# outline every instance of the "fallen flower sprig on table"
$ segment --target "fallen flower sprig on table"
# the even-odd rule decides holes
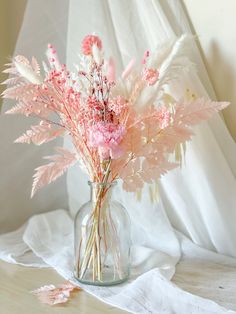
[[[50,305],[54,305],[68,302],[72,292],[82,290],[77,286],[76,286],[69,282],[65,282],[67,283],[62,284],[57,287],[51,284],[52,285],[46,285],[39,288],[30,292],[37,296],[40,302]]]

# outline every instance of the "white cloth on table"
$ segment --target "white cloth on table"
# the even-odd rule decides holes
[[[110,287],[98,287],[79,284],[85,290],[105,302],[130,312],[143,314],[150,313],[192,313],[207,314],[236,313],[235,311],[226,309],[216,303],[226,304],[236,310],[236,303],[234,297],[236,273],[235,267],[236,263],[234,259],[202,249],[195,245],[183,235],[176,233],[182,247],[183,259],[177,266],[177,270],[172,283],[170,280],[174,273],[175,258],[168,254],[140,246],[133,248],[132,257],[134,271],[128,283]],[[22,254],[24,258],[25,246],[35,254],[34,260],[26,262],[28,266],[45,267],[45,264],[54,268],[60,275],[78,285],[78,283],[73,277],[73,221],[66,210],[59,210],[32,217],[29,221],[21,230],[8,234],[8,238],[22,244]],[[206,293],[216,302],[203,298]],[[213,273],[222,270],[221,277],[218,277]],[[19,252],[18,248],[15,262],[19,263]],[[192,290],[202,297],[186,292]],[[193,277],[197,272],[196,265],[201,276]],[[148,270],[145,260],[149,263],[150,270]],[[14,255],[9,261],[14,262]],[[0,241],[0,251],[3,245]],[[224,289],[223,300],[221,293]],[[3,252],[0,258],[4,258]],[[15,248],[11,248],[12,253]]]

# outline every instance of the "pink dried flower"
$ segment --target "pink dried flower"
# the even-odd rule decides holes
[[[87,104],[90,109],[99,110],[97,111],[102,110],[102,106],[100,102],[96,99],[97,98],[93,96],[89,96],[87,100]]]
[[[150,53],[147,49],[144,53],[144,56],[142,60],[141,61],[142,64],[146,64],[147,60],[147,59],[150,55]]]
[[[142,75],[142,79],[147,82],[149,86],[150,86],[154,85],[157,81],[159,77],[159,73],[156,69],[150,68],[145,68],[143,71]]]
[[[92,49],[93,45],[96,45],[100,51],[102,48],[102,42],[98,36],[94,35],[88,35],[83,39],[82,44],[82,51],[84,55],[92,55]]]
[[[113,111],[116,115],[119,115],[124,109],[128,107],[127,101],[121,96],[116,96],[118,97],[113,98],[111,102],[109,104],[109,109]]]
[[[80,288],[75,286],[71,283],[70,282],[66,282],[66,283],[56,287],[53,285],[47,285],[40,288],[31,292],[37,296],[39,300],[43,303],[51,305],[54,305],[67,302],[69,299],[70,295],[73,290],[80,290]]]
[[[170,123],[171,114],[170,113],[165,107],[161,107],[163,108],[160,108],[155,116],[158,118],[160,128],[162,129],[167,127]]]
[[[123,126],[119,124],[117,125],[113,123],[107,122],[98,122],[92,126],[89,132],[89,143],[90,147],[94,148],[98,148],[98,152],[101,158],[104,159],[108,159],[110,156],[112,159],[116,159],[120,157],[122,153],[122,151],[119,145],[122,140],[125,133],[125,130]]]

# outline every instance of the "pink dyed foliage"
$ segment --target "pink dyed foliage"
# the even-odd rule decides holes
[[[77,160],[75,154],[70,152],[63,148],[57,148],[57,150],[59,154],[45,157],[44,158],[52,161],[50,163],[39,167],[35,169],[36,171],[33,177],[34,179],[32,187],[32,191],[31,196],[32,198],[33,196],[37,190],[50,182],[54,181],[59,177],[70,167],[75,164]]]
[[[33,143],[36,145],[40,145],[44,143],[46,143],[53,140],[58,137],[64,134],[65,131],[64,128],[57,128],[53,127],[51,123],[46,122],[42,120],[39,125],[33,126],[31,126],[31,130],[25,131],[27,132],[15,140],[15,143],[26,143],[28,144]]]
[[[112,58],[106,63],[104,59],[94,60],[103,56],[102,50],[102,43],[99,37],[94,35],[87,35],[82,42],[83,57],[76,74],[69,70],[66,65],[59,62],[55,49],[49,44],[47,55],[48,62],[44,67],[44,74],[35,58],[30,61],[22,56],[15,57],[4,72],[12,75],[5,82],[9,86],[3,93],[3,97],[16,100],[17,104],[6,112],[10,114],[20,114],[37,118],[41,121],[16,140],[17,143],[32,143],[40,145],[61,136],[70,135],[75,151],[71,152],[61,148],[57,148],[58,154],[45,158],[50,159],[49,163],[37,168],[34,176],[32,195],[40,188],[56,179],[79,160],[86,169],[91,181],[102,182],[104,175],[104,162],[111,161],[110,165],[108,181],[112,181],[118,178],[122,178],[124,190],[134,191],[143,187],[144,183],[151,183],[165,173],[179,165],[169,161],[170,154],[174,152],[177,145],[191,139],[192,133],[191,126],[208,119],[216,112],[226,107],[229,103],[223,102],[214,102],[201,98],[190,102],[176,101],[166,104],[156,99],[161,99],[160,95],[153,93],[154,85],[160,90],[170,78],[170,69],[167,74],[168,80],[164,78],[162,72],[150,65],[149,60],[152,56],[147,50],[142,61],[142,68],[136,67],[133,58],[120,77],[116,78],[115,63]],[[143,97],[150,92],[152,97]],[[93,52],[94,44],[97,49]]]

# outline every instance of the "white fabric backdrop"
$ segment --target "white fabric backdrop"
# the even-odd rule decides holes
[[[235,187],[236,159],[235,145],[219,115],[209,123],[196,128],[196,137],[188,146],[185,166],[168,174],[161,182],[161,194],[165,210],[158,204],[152,204],[149,199],[147,186],[144,191],[142,201],[138,204],[133,195],[117,190],[117,196],[127,208],[132,220],[132,236],[135,246],[133,252],[133,280],[139,274],[144,273],[131,283],[111,288],[101,288],[85,287],[86,290],[107,302],[136,313],[232,313],[212,302],[195,296],[181,290],[168,281],[174,273],[174,267],[181,253],[184,258],[177,267],[177,273],[173,279],[180,287],[201,296],[206,296],[231,309],[236,309],[236,301],[231,297],[235,287],[234,282],[228,277],[236,278],[234,259],[202,249],[193,243],[216,252],[236,257],[236,240],[234,224],[236,214],[234,208],[235,198],[234,191]],[[119,70],[134,56],[140,57],[146,48],[153,49],[160,42],[190,31],[187,21],[179,1],[135,0],[92,0],[84,1],[70,0],[69,4],[63,1],[38,2],[34,0],[29,0],[27,11],[17,48],[18,54],[21,41],[22,47],[29,47],[27,55],[42,53],[44,43],[55,37],[58,51],[67,47],[67,62],[71,65],[75,62],[81,39],[88,33],[95,31],[103,37],[105,49],[119,61]],[[40,266],[50,265],[66,278],[71,278],[72,252],[72,220],[65,211],[59,210],[51,213],[35,216],[19,231],[0,237],[0,257],[10,262]],[[21,148],[21,155],[17,154],[17,162],[13,154],[16,146],[10,145],[12,139],[4,138],[8,156],[1,156],[16,166],[8,175],[9,183],[16,176],[25,180],[20,179],[20,187],[13,203],[6,188],[6,182],[0,181],[4,201],[8,212],[20,206],[25,209],[24,218],[31,213],[26,210],[32,206],[35,211],[64,206],[66,197],[60,193],[65,186],[63,180],[44,192],[40,192],[37,199],[26,204],[26,190],[29,196],[31,169],[40,163],[39,158],[48,148],[37,150]],[[184,93],[187,88],[191,88],[197,94],[214,96],[210,83],[194,42],[189,49],[189,57],[198,65],[199,77],[195,74],[183,77],[183,81],[172,85],[172,91],[177,97]],[[67,175],[67,186],[70,212],[74,215],[80,204],[87,200],[87,192],[84,176],[74,167]],[[2,116],[3,125],[10,130],[11,137],[15,138],[19,132],[19,118]],[[40,29],[40,42],[28,34],[30,28],[31,35],[34,29]],[[36,20],[39,11],[48,19]],[[216,272],[220,272],[220,280],[216,281]],[[13,118],[14,128],[8,125]],[[181,233],[175,233],[171,225]],[[193,242],[184,237],[183,234],[190,238]],[[197,267],[202,271],[197,273]]]
[[[236,218],[236,197],[234,192],[236,187],[234,172],[236,165],[236,146],[229,134],[221,118],[217,116],[208,124],[203,124],[196,129],[196,136],[188,146],[185,164],[182,169],[177,169],[166,176],[161,180],[163,199],[166,205],[165,209],[173,226],[191,238],[195,243],[224,254],[236,256],[236,231],[234,225]],[[124,67],[133,56],[141,57],[145,48],[152,49],[165,40],[172,39],[184,32],[190,32],[184,13],[178,1],[115,1],[89,0],[81,6],[80,1],[70,1],[67,54],[68,62],[72,65],[76,58],[75,54],[78,50],[83,36],[96,30],[97,33],[102,34],[107,52],[120,61],[120,67]],[[73,168],[67,176],[67,184],[71,210],[76,211],[85,199],[81,195],[88,196],[80,190],[84,187],[83,180]],[[197,75],[191,74],[177,84],[173,84],[172,89],[173,94],[181,97],[189,87],[195,94],[207,96],[207,94]],[[213,98],[213,91],[194,42],[189,48],[189,56],[197,65],[201,80]],[[144,206],[146,216],[149,211],[148,205]],[[123,201],[130,200],[131,196],[127,195]],[[75,28],[79,20],[79,29]],[[220,129],[220,136],[215,132]],[[230,152],[225,154],[225,149]],[[90,23],[86,23],[89,17]]]

